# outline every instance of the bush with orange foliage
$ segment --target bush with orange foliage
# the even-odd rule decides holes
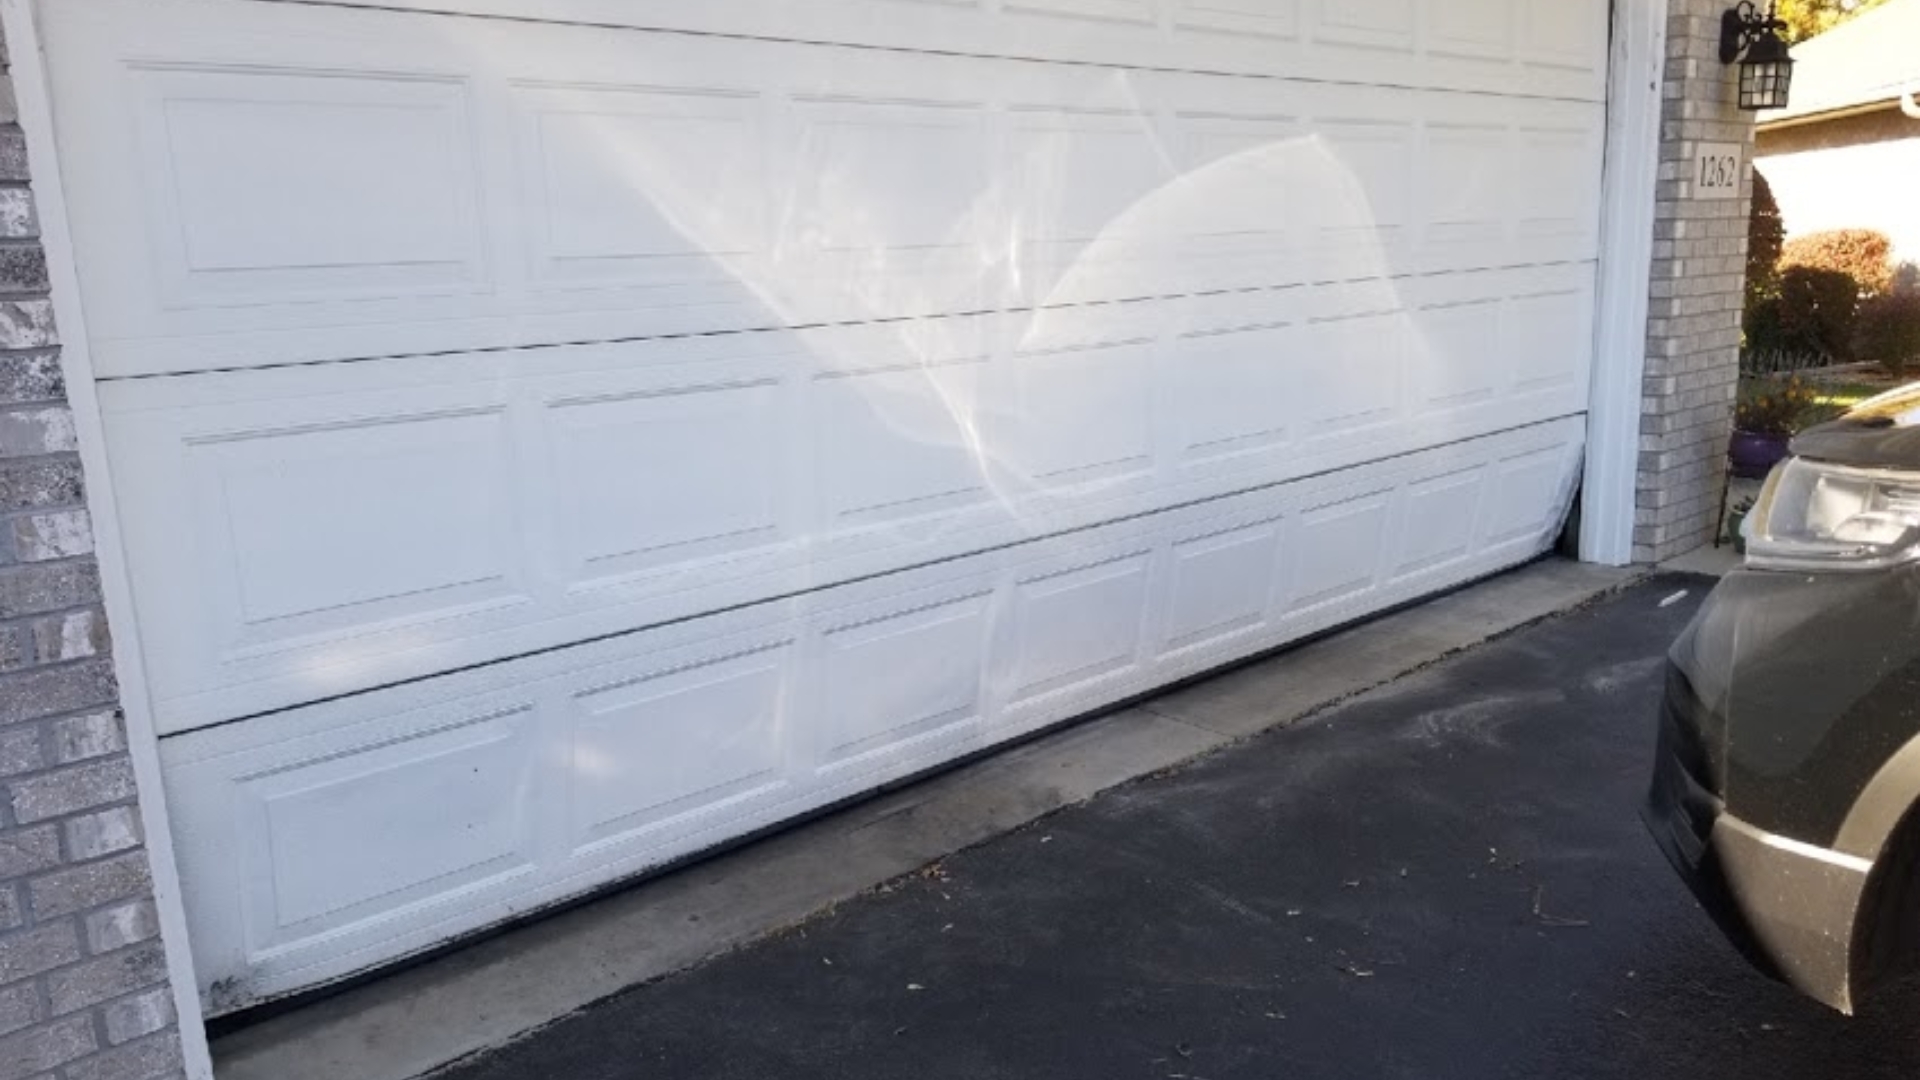
[[[1787,240],[1782,250],[1780,264],[1782,270],[1798,266],[1844,274],[1853,279],[1863,296],[1879,295],[1891,290],[1894,280],[1894,266],[1891,259],[1892,243],[1886,234],[1872,229],[1848,228],[1806,234]]]

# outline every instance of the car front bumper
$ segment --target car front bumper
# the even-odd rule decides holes
[[[1708,754],[1700,743],[1702,723],[1691,711],[1699,708],[1678,672],[1670,672],[1651,790],[1642,814],[1658,845],[1732,943],[1760,969],[1841,1012],[1851,1014],[1860,988],[1854,938],[1872,867],[1871,861],[1766,832],[1728,813],[1713,784]]]

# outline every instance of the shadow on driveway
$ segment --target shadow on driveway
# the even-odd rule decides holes
[[[1645,835],[1636,815],[1649,762],[1663,653],[1711,582],[1667,577],[1510,636],[1171,774],[1128,785],[965,853],[764,942],[603,1003],[443,1076],[451,1080],[771,1078],[1186,1078],[1687,1077],[1912,1077],[1920,1067],[1920,987],[1890,991],[1849,1022],[1754,974],[1725,946]],[[1659,601],[1684,587],[1689,596],[1663,609]]]

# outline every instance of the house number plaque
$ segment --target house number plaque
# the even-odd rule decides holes
[[[1691,176],[1693,199],[1712,199],[1737,197],[1740,192],[1743,147],[1736,143],[1701,143],[1698,147]]]

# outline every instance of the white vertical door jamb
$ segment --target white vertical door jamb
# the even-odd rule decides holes
[[[112,652],[144,833],[185,1074],[191,1080],[214,1080],[192,959],[172,832],[166,807],[157,735],[150,711],[140,645],[93,372],[57,154],[49,87],[33,0],[0,0],[0,27],[4,28],[21,123],[31,164],[31,182],[47,261],[68,401],[75,420],[105,608],[114,643]]]
[[[1579,546],[1584,561],[1619,566],[1632,562],[1641,405],[1646,352],[1648,303],[1659,152],[1667,0],[1613,0],[1594,351]]]

